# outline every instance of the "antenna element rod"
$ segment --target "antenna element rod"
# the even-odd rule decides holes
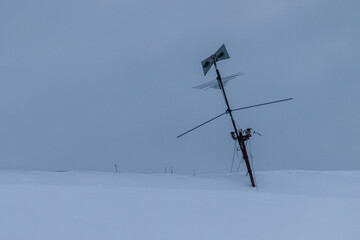
[[[282,102],[286,101],[293,100],[293,98],[286,98],[288,99],[284,99],[270,102],[259,104],[248,106],[246,107],[236,108],[231,111],[235,111],[251,108],[261,106],[270,104]]]
[[[178,138],[198,128],[218,118],[222,116],[228,112],[224,112],[226,113],[223,113],[203,123],[183,133],[176,137]]]

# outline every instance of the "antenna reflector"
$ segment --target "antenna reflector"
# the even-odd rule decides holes
[[[205,76],[210,69],[213,64],[214,60],[215,62],[223,60],[230,58],[230,57],[226,49],[224,43],[217,51],[217,52],[204,60],[201,63],[203,70]]]
[[[226,49],[224,43],[218,50],[215,54],[216,57],[216,61],[225,60],[225,59],[229,59],[230,57]]]
[[[203,69],[204,75],[205,76],[210,69],[213,64],[213,59],[212,61],[211,57],[208,57],[208,58],[202,61],[201,64]]]

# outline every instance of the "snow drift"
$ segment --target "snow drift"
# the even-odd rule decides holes
[[[1,171],[0,176],[0,204],[1,208],[0,221],[0,239],[87,239],[263,239],[360,239],[359,219],[360,213],[360,171],[329,172],[291,171],[256,172],[258,189],[250,187],[248,177],[243,174],[221,175],[202,175],[192,176],[161,174],[124,174],[89,172],[65,172],[61,173],[43,172],[15,172]]]

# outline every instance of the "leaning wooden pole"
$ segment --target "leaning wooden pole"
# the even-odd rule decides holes
[[[233,119],[232,111],[229,104],[222,81],[222,79],[219,70],[218,70],[215,57],[213,59],[213,63],[215,67],[217,75],[217,79],[218,81],[224,97],[226,105],[227,105],[227,112],[230,116],[235,133],[237,139],[241,150],[243,155],[244,160],[246,164],[249,175],[251,182],[252,187],[256,187],[255,182],[253,176],[251,167],[246,149],[243,138],[242,133],[239,135],[234,118]]]

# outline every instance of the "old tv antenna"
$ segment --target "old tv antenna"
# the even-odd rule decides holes
[[[237,73],[224,78],[222,78],[219,71],[217,66],[217,62],[223,60],[230,58],[224,44],[217,50],[216,54],[213,54],[201,62],[204,74],[205,76],[210,69],[214,65],[217,75],[216,80],[211,81],[194,87],[194,88],[203,89],[205,90],[210,88],[221,89],[227,108],[225,112],[212,118],[209,120],[181,134],[176,138],[178,138],[208,123],[226,114],[229,114],[234,130],[231,134],[234,140],[237,140],[240,148],[242,152],[243,156],[248,172],[252,186],[255,187],[255,183],[254,178],[246,148],[246,141],[248,141],[251,136],[251,128],[249,128],[244,131],[238,131],[235,121],[231,112],[235,111],[251,108],[265,105],[287,101],[294,99],[290,98],[273,101],[239,108],[231,109],[228,101],[224,87],[227,82],[244,73]]]

